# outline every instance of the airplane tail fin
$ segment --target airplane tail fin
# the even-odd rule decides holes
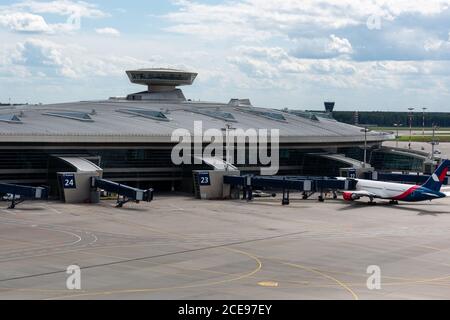
[[[450,160],[443,160],[442,162],[436,170],[432,175],[425,183],[423,186],[424,187],[434,191],[438,191],[439,192],[445,179],[450,166]]]

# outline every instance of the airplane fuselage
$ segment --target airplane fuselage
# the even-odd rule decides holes
[[[378,198],[399,201],[417,202],[420,201],[431,200],[445,197],[446,195],[443,193],[436,191],[417,185],[412,186],[412,185],[371,180],[357,179],[356,191],[365,191],[374,194]]]

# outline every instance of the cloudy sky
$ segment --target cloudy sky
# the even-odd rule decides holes
[[[142,90],[140,86],[129,84],[124,71],[130,68],[155,67],[175,67],[198,71],[199,75],[194,86],[185,88],[185,95],[193,99],[227,101],[231,98],[250,98],[255,105],[279,108],[287,107],[296,109],[321,108],[324,100],[336,100],[338,109],[381,110],[404,110],[408,107],[427,107],[431,110],[450,110],[450,0],[203,0],[144,1],[94,0],[16,1],[0,0],[0,101],[43,103],[98,99],[121,95]]]

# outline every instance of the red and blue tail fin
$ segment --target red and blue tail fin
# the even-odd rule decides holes
[[[450,160],[443,160],[442,162],[436,170],[423,186],[424,187],[429,189],[435,191],[439,192],[446,177],[450,166]]]

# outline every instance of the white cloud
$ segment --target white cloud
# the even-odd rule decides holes
[[[352,45],[349,40],[345,38],[341,38],[333,34],[329,35],[331,36],[326,37],[308,38],[304,37],[296,39],[292,42],[296,47],[293,51],[296,57],[305,59],[310,58],[315,59],[319,58],[323,59],[330,58],[335,58],[339,57],[343,58],[347,58],[353,54],[354,52]]]
[[[236,67],[245,79],[240,82],[245,87],[252,87],[256,89],[280,88],[285,89],[298,89],[305,86],[315,85],[319,88],[338,88],[359,91],[379,89],[384,90],[401,90],[407,88],[412,88],[422,91],[432,92],[436,90],[438,83],[448,83],[446,73],[450,72],[450,61],[365,61],[359,62],[337,58],[329,59],[306,59],[296,58],[280,47],[260,47],[240,46],[227,61]],[[450,91],[439,89],[442,95]],[[346,44],[343,48],[349,48]],[[428,78],[424,82],[424,76]]]
[[[124,76],[127,69],[155,65],[161,65],[161,61],[156,62],[155,58],[150,57],[146,60],[135,58],[130,56],[110,53],[111,54],[103,54],[94,50],[90,50],[77,44],[62,44],[54,41],[37,38],[29,38],[19,42],[14,46],[0,47],[0,67],[7,69],[20,68],[22,70],[27,70],[27,77],[40,77],[44,74],[50,78],[60,78],[85,79],[94,77],[117,76]],[[20,79],[22,73],[15,75]]]
[[[19,55],[14,61],[16,64],[25,66],[30,70],[35,70],[37,74],[43,74],[45,71],[50,72],[50,75],[56,75],[73,78],[77,76],[76,72],[73,68],[73,63],[71,59],[63,54],[63,47],[53,42],[39,39],[29,39],[24,42],[17,44],[17,48]]]
[[[51,29],[42,16],[28,13],[16,12],[17,13],[4,14],[0,14],[0,25],[14,31],[25,32],[50,32]]]
[[[440,49],[444,43],[444,42],[438,39],[426,39],[424,43],[424,49],[427,51],[436,51]]]
[[[67,16],[76,15],[81,17],[90,18],[99,18],[108,16],[109,15],[102,11],[96,6],[97,5],[82,1],[58,0],[53,1],[26,1],[20,2],[11,6],[12,9],[16,9],[27,10],[36,13],[44,14],[46,13],[55,14],[63,16]]]
[[[335,52],[339,54],[349,54],[353,53],[353,49],[351,44],[348,39],[344,38],[340,38],[332,34],[330,37],[330,41],[328,45],[328,50],[332,52]]]
[[[96,5],[81,1],[76,2],[68,0],[56,0],[54,1],[41,2],[35,1],[24,1],[7,6],[0,6],[0,26],[6,27],[13,31],[20,32],[45,33],[52,34],[62,32],[68,32],[80,29],[82,18],[101,18],[109,15],[98,9]],[[51,14],[63,17],[63,21],[58,23],[48,23],[42,15]]]
[[[392,21],[402,14],[415,14],[427,16],[438,14],[449,8],[450,0],[419,0],[415,1],[401,0],[363,0],[359,1],[349,0],[267,0],[263,1],[257,0],[228,1],[218,4],[203,4],[196,1],[181,0],[175,2],[179,7],[178,11],[170,13],[165,16],[173,25],[166,29],[174,32],[210,38],[209,39],[240,36],[247,40],[259,40],[277,36],[291,36],[298,31],[305,32],[309,30],[334,30],[354,26],[364,26],[371,15],[375,15],[386,20]]]
[[[419,13],[423,15],[434,15],[448,9],[450,5],[450,2],[447,0],[416,0],[412,1],[404,0],[391,0],[387,1],[383,0],[376,0],[377,6],[386,6],[386,10],[392,14],[392,15],[397,16],[406,13]]]
[[[444,12],[450,0],[419,0],[415,1],[393,0],[271,0],[173,1],[177,8],[172,12],[156,19],[135,32],[143,32],[137,35],[122,34],[108,24],[96,25],[91,32],[74,33],[74,26],[64,22],[76,11],[83,18],[100,18],[109,15],[96,5],[76,0],[38,1],[19,0],[17,5],[0,6],[0,35],[4,41],[0,45],[0,77],[6,82],[15,80],[2,75],[15,74],[18,89],[34,82],[39,95],[44,84],[57,87],[60,92],[69,92],[80,99],[102,97],[103,93],[120,94],[127,93],[136,88],[128,83],[124,71],[130,68],[168,66],[190,69],[200,72],[195,86],[184,88],[186,96],[211,100],[226,100],[232,95],[248,96],[266,106],[273,102],[273,108],[282,103],[301,106],[302,102],[333,96],[333,92],[351,100],[360,95],[359,106],[368,101],[388,101],[388,90],[393,98],[411,90],[433,92],[427,96],[443,100],[450,87],[450,42],[447,35],[448,26],[440,25],[450,13]],[[367,30],[366,21],[371,14],[382,18],[381,30]],[[164,28],[170,32],[149,32],[146,28]],[[126,8],[130,13],[135,5],[131,3]],[[406,99],[415,103],[417,95]],[[139,19],[149,18],[145,11]],[[124,12],[111,7],[111,12]],[[19,95],[27,91],[17,89]],[[23,32],[40,34],[35,36]]]
[[[95,30],[97,34],[104,35],[117,36],[115,37],[120,36],[120,33],[117,29],[113,28],[108,27],[104,28],[99,28]]]

